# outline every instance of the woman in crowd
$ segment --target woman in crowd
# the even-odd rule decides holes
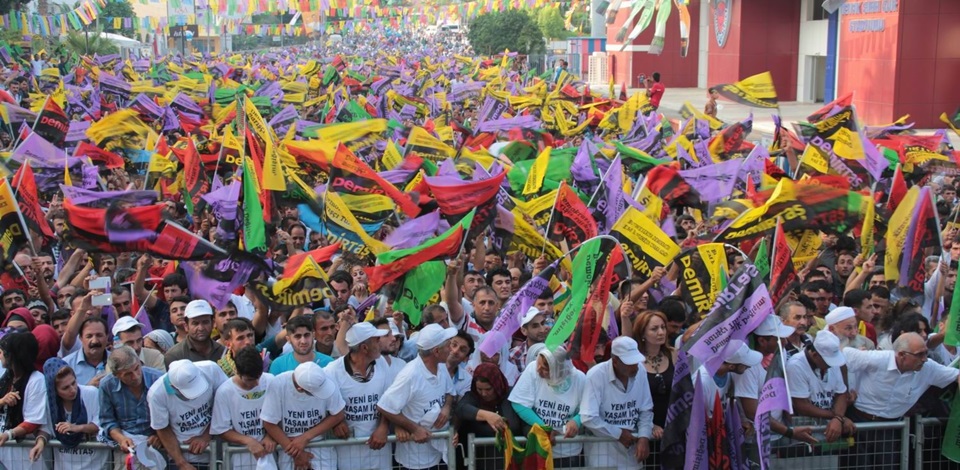
[[[462,461],[468,435],[473,434],[477,437],[494,437],[508,427],[516,436],[520,431],[520,420],[507,400],[509,389],[506,379],[498,366],[490,363],[482,363],[473,370],[473,377],[470,390],[457,403],[454,413],[458,423],[457,432],[459,442],[457,456],[457,468],[466,468]],[[491,470],[503,468],[503,454],[489,446],[477,447],[477,468]]]
[[[674,373],[674,366],[676,359],[676,351],[667,344],[666,316],[658,311],[645,311],[639,315],[634,325],[633,336],[645,358],[644,365],[654,405],[653,409],[654,413],[653,443],[651,441],[651,456],[644,462],[652,468],[659,468],[659,447],[665,423]]]
[[[30,457],[30,449],[6,444],[20,441],[34,435],[47,422],[46,389],[43,375],[36,370],[34,361],[38,354],[39,347],[36,339],[32,334],[25,332],[11,332],[0,338],[0,360],[5,370],[0,379],[0,465],[12,469],[42,469],[46,467],[42,461],[33,461]]]
[[[535,357],[536,365],[528,365],[525,369],[509,397],[514,411],[528,427],[535,425],[548,426],[552,429],[551,440],[558,434],[568,438],[574,437],[579,433],[581,425],[579,407],[585,385],[585,374],[572,366],[566,351],[560,348],[552,352],[545,348],[532,356],[528,350],[528,357]],[[581,452],[582,444],[578,443],[556,444],[553,449],[554,463],[555,468],[581,467],[583,463]]]
[[[52,436],[63,445],[54,451],[54,470],[91,468],[90,469],[104,468],[110,453],[104,449],[80,449],[78,444],[94,438],[99,430],[99,402],[98,389],[91,386],[77,384],[75,373],[62,359],[54,357],[47,360],[43,367],[47,390],[47,406],[49,418],[47,425],[42,431],[31,453],[31,457],[40,456],[46,446],[48,438]]]

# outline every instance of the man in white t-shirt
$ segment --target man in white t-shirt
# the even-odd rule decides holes
[[[193,464],[210,464],[209,455],[205,453],[210,441],[210,426],[215,391],[228,378],[213,361],[199,361],[195,363],[188,360],[179,360],[171,363],[167,373],[150,387],[147,398],[150,410],[150,425],[156,432],[167,453],[180,470],[191,470],[195,468]],[[185,455],[180,448],[181,443],[190,447]]]
[[[395,378],[407,363],[401,359],[397,355],[400,345],[400,338],[402,338],[402,334],[393,319],[381,318],[372,322],[377,328],[389,332],[381,337],[380,342],[381,354],[387,366],[387,385],[392,384]]]
[[[447,429],[453,403],[453,383],[444,363],[449,354],[449,341],[458,334],[456,328],[445,328],[436,324],[430,324],[421,330],[417,339],[419,356],[406,365],[378,402],[378,410],[395,426],[399,442],[396,447],[395,459],[402,467],[412,469],[426,469],[438,467],[442,459],[446,460],[446,445],[444,440],[430,442],[431,432]]]
[[[786,375],[794,412],[792,424],[796,427],[786,427],[781,433],[794,439],[812,444],[818,439],[825,439],[829,442],[836,441],[841,435],[855,432],[855,426],[852,420],[845,417],[848,405],[848,396],[840,368],[846,364],[845,356],[840,351],[841,340],[829,330],[821,330],[817,335],[812,348],[808,348],[790,358],[787,364]],[[810,431],[812,426],[825,425],[827,426],[825,434],[812,435]]]
[[[274,378],[271,374],[263,373],[263,358],[253,345],[242,348],[233,355],[235,374],[220,386],[215,395],[210,433],[219,436],[228,443],[246,447],[248,454],[238,453],[233,454],[228,466],[232,468],[254,468],[258,460],[275,465],[276,442],[265,433],[260,414],[267,388]]]
[[[344,419],[345,402],[337,391],[336,386],[327,376],[319,365],[314,362],[303,362],[293,370],[277,375],[268,387],[260,416],[267,434],[284,450],[279,459],[279,468],[288,469],[321,469],[336,468],[336,456],[332,448],[305,449],[312,440],[319,440]]]
[[[617,439],[619,443],[588,443],[583,447],[588,467],[615,467],[621,469],[640,469],[643,461],[649,456],[653,427],[653,403],[646,374],[638,374],[640,365],[644,360],[636,341],[626,335],[615,339],[611,345],[611,359],[593,366],[586,375],[586,384],[580,406],[580,415],[582,422],[594,435]]]
[[[325,367],[325,373],[336,386],[345,403],[345,420],[336,426],[333,431],[335,436],[342,439],[369,437],[365,445],[341,446],[335,449],[337,456],[337,468],[341,470],[361,470],[390,468],[392,446],[385,446],[389,428],[388,422],[377,411],[376,406],[380,397],[391,383],[388,370],[380,350],[380,338],[389,335],[387,330],[379,329],[368,322],[357,322],[345,333],[349,352]]]

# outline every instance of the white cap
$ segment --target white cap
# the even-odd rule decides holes
[[[333,395],[336,389],[332,381],[328,380],[322,368],[317,364],[311,361],[308,361],[297,366],[293,373],[293,377],[299,387],[307,391],[311,396],[322,399],[326,399]]]
[[[644,356],[639,352],[639,348],[637,342],[629,336],[621,336],[613,340],[611,347],[611,352],[612,356],[616,357],[622,362],[627,365],[634,365],[639,364],[645,360]]]
[[[204,300],[194,300],[189,302],[185,308],[185,317],[189,319],[196,318],[202,316],[208,315],[212,316],[214,312],[208,302]]]
[[[751,367],[760,364],[763,358],[762,354],[749,348],[745,343],[741,343],[740,347],[730,356],[724,361],[728,363],[745,365]]]
[[[838,307],[827,314],[825,318],[827,325],[834,325],[842,321],[855,317],[855,311],[850,307]]]
[[[763,321],[754,331],[754,334],[758,336],[766,336],[783,338],[787,338],[795,332],[795,328],[784,324],[778,315],[773,314],[769,314]]]
[[[531,321],[538,315],[543,314],[540,310],[535,307],[531,307],[524,315],[521,320],[520,324],[521,328]]]
[[[345,336],[348,346],[353,347],[358,345],[371,338],[385,336],[388,334],[388,330],[379,329],[368,322],[358,322],[349,328]]]
[[[128,331],[135,327],[144,328],[144,325],[132,317],[130,316],[124,316],[117,320],[112,328],[112,332],[113,336],[118,336],[119,333]]]
[[[814,347],[817,352],[830,367],[839,367],[846,364],[846,359],[840,350],[840,339],[834,334],[828,330],[820,330],[816,335],[814,341]]]
[[[420,350],[429,350],[437,347],[457,335],[457,329],[452,327],[446,329],[437,324],[430,324],[422,329],[419,333],[416,344]]]
[[[194,363],[189,360],[184,359],[175,361],[170,364],[167,375],[171,386],[175,388],[182,396],[188,400],[192,400],[202,395],[210,386],[204,376]]]
[[[399,336],[402,334],[395,322],[391,320],[388,323],[390,330],[392,336]]]

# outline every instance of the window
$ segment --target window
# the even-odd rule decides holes
[[[808,21],[812,21],[827,20],[830,14],[823,8],[821,4],[822,2],[818,0],[810,0],[809,4],[810,4],[812,8],[812,12],[808,16]]]

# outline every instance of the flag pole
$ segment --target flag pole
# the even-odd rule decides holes
[[[612,170],[613,166],[611,160],[611,164],[603,175],[600,183],[597,188],[593,193],[590,198],[587,204],[588,208],[592,203],[602,187],[604,182],[606,181],[610,171]],[[619,151],[613,160],[620,156]]]
[[[22,228],[27,239],[30,245],[32,251],[35,256],[38,252],[35,246],[34,242],[19,206],[16,202],[15,196],[13,203],[19,220]],[[10,182],[5,179],[4,177],[4,181],[7,186],[9,191],[10,186]]]
[[[20,173],[20,178],[19,182],[16,183],[16,187],[13,194],[15,200],[17,196],[18,196],[20,187],[21,187],[22,183],[23,177],[22,173]],[[30,157],[28,156],[25,160],[21,167],[24,166],[29,166]],[[16,180],[16,174],[14,174],[14,180]],[[10,182],[13,183],[13,181]]]
[[[560,192],[566,182],[560,181],[560,187],[557,191],[557,195],[555,198],[554,204],[552,205],[550,215],[548,219],[548,223],[545,230],[544,237],[544,241],[541,250],[541,258],[544,254],[546,245],[548,243],[548,239],[553,218],[555,212],[556,204],[559,198]]]

